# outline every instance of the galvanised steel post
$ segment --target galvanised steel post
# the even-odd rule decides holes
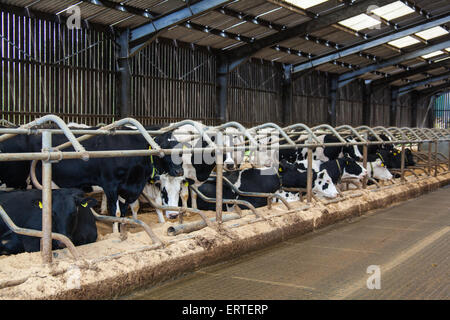
[[[404,176],[405,170],[405,146],[403,143],[401,146],[401,182],[404,183],[405,181],[405,174]]]
[[[218,147],[215,152],[216,152],[216,209],[216,220],[219,225],[222,224],[222,216],[223,194],[223,150],[221,149],[223,145],[223,133],[219,131],[217,134],[216,144]]]
[[[307,202],[310,203],[312,199],[312,181],[313,177],[312,170],[312,148],[310,147],[308,147],[307,160],[308,160],[307,175]],[[308,144],[312,143],[312,137],[310,134],[308,137]]]
[[[430,140],[428,143],[428,175],[431,176],[431,161],[432,147],[432,143]]]
[[[434,177],[437,177],[438,167],[438,141],[436,140],[434,144],[435,144],[435,168]]]
[[[49,159],[42,161],[42,179],[43,183],[42,196],[42,228],[43,236],[41,240],[41,252],[44,263],[52,263],[52,239],[51,235],[52,229],[52,165]],[[50,152],[52,144],[52,134],[48,131],[44,131],[42,134],[42,152]]]
[[[366,145],[363,145],[363,166],[366,170],[367,168],[367,164],[368,148],[368,144],[364,144]],[[366,189],[367,187],[368,176],[366,175],[363,179],[363,189]],[[364,138],[367,142],[368,138],[368,134],[366,132],[364,135]],[[373,176],[373,171],[372,174]]]

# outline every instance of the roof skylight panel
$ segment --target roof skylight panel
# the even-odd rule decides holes
[[[289,3],[302,9],[306,9],[320,4],[325,2],[329,0],[284,0],[284,2]]]
[[[437,56],[444,54],[444,52],[440,50],[434,52],[421,56],[422,58],[427,59]]]
[[[400,1],[396,1],[396,2],[374,9],[370,10],[370,12],[386,20],[393,20],[400,17],[416,12],[415,11]]]
[[[447,34],[448,34],[448,31],[443,28],[439,26],[438,26],[416,33],[416,35],[424,39],[424,40],[428,40],[434,38]]]
[[[388,42],[388,44],[394,46],[398,48],[402,48],[407,47],[420,42],[419,40],[415,38],[410,36],[407,36],[402,38]]]
[[[363,13],[363,14],[358,15],[344,20],[339,22],[338,23],[353,30],[358,31],[368,28],[373,27],[380,24],[380,21]]]

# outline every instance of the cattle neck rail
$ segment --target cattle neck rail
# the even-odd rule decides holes
[[[43,181],[42,185],[43,203],[43,230],[26,230],[16,226],[4,210],[0,210],[1,216],[11,231],[16,233],[25,232],[32,236],[43,238],[42,250],[44,263],[52,263],[51,238],[62,241],[71,252],[74,258],[78,258],[75,247],[68,238],[51,231],[51,163],[68,159],[80,159],[87,161],[91,158],[102,158],[173,155],[214,152],[220,156],[216,158],[217,167],[221,169],[223,153],[242,151],[258,152],[273,147],[280,149],[307,148],[307,204],[312,200],[312,149],[319,147],[363,146],[363,164],[367,165],[367,147],[374,145],[396,145],[402,148],[401,166],[400,171],[402,184],[405,182],[404,173],[410,169],[405,168],[404,150],[407,143],[411,146],[427,142],[429,146],[428,152],[416,154],[421,163],[412,169],[428,169],[424,172],[431,176],[434,166],[434,175],[438,175],[438,167],[444,171],[442,164],[446,163],[448,172],[450,165],[450,157],[437,152],[438,143],[450,142],[450,129],[410,128],[384,127],[380,126],[373,128],[366,126],[353,127],[346,125],[334,128],[325,124],[319,125],[311,128],[304,124],[296,124],[283,128],[273,123],[268,123],[248,129],[236,122],[229,122],[216,127],[205,127],[192,120],[184,120],[159,130],[148,130],[138,121],[132,118],[126,118],[107,125],[103,125],[97,129],[87,129],[69,128],[62,119],[54,115],[46,115],[18,128],[0,128],[0,143],[19,134],[42,134],[42,152],[7,153],[0,152],[0,161],[43,161]],[[152,148],[145,150],[126,150],[86,151],[80,143],[97,135],[118,135],[121,134],[140,134]],[[192,125],[197,132],[179,132],[179,134],[189,135],[193,138],[200,137],[207,142],[208,147],[162,149],[152,137],[182,128],[185,125]],[[149,226],[138,220],[119,217],[109,217],[101,216],[93,212],[95,219],[114,223],[131,224],[142,226],[153,242],[154,248],[165,244],[153,232]],[[226,134],[234,136],[241,136],[247,139],[242,145],[227,146],[219,138],[216,143],[209,137]],[[214,226],[200,209],[159,206],[160,209],[183,212],[188,211],[199,214],[206,226]],[[222,188],[216,188],[216,223],[220,224],[224,221],[221,212],[222,204],[229,200],[222,198]],[[52,146],[51,139],[52,134],[64,134],[69,141],[56,147]],[[272,194],[261,194],[238,191],[240,195],[247,196],[263,196],[269,198],[277,197],[289,208],[287,202]],[[327,143],[320,141],[319,135],[329,134],[337,138],[339,142]],[[259,136],[270,133],[280,137],[267,143],[259,141]],[[59,129],[37,129],[36,127],[49,121],[55,123]],[[217,181],[232,184],[219,173]],[[116,130],[126,125],[132,126],[131,130]],[[359,141],[348,142],[345,138],[350,136]],[[61,151],[70,146],[76,151]],[[245,203],[236,201],[228,203],[236,205]],[[227,128],[234,128],[236,132],[227,132]],[[374,141],[368,140],[369,136],[375,137]],[[435,147],[435,153],[431,149],[432,143]],[[9,127],[11,123],[0,123]],[[158,207],[156,203],[150,201],[153,206]],[[210,201],[215,199],[204,197]],[[252,210],[256,216],[258,211]],[[382,139],[383,134],[388,140]],[[198,189],[194,190],[200,195]],[[362,188],[366,188],[365,182]]]

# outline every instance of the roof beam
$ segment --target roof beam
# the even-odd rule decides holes
[[[130,43],[130,47],[134,47],[147,41],[155,33],[188,20],[198,15],[214,9],[223,5],[224,5],[232,0],[202,0],[186,7],[155,19],[141,26],[135,28],[131,30]]]
[[[248,57],[267,47],[270,47],[285,40],[304,35],[331,25],[366,11],[368,5],[375,5],[382,6],[393,2],[393,0],[361,0],[356,3],[350,4],[350,2],[340,3],[335,10],[331,10],[324,14],[299,25],[287,29],[283,31],[257,40],[252,45],[245,45],[229,51],[228,54],[235,58],[239,58]]]
[[[411,52],[400,55],[379,63],[369,65],[358,70],[351,72],[345,73],[339,76],[339,82],[345,84],[366,73],[373,71],[409,60],[422,56],[435,51],[450,47],[450,41],[447,36],[446,40]]]
[[[437,93],[437,92],[445,90],[450,91],[450,82],[446,82],[446,83],[426,89],[416,91],[422,96],[426,96],[428,95]]]
[[[385,78],[375,80],[371,82],[372,87],[376,88],[377,87],[381,87],[398,80],[402,79],[431,70],[436,69],[442,67],[450,67],[450,58],[436,63],[425,64],[425,65],[407,71],[394,74]]]
[[[397,87],[400,95],[402,95],[413,90],[414,88],[429,84],[435,82],[444,80],[448,80],[450,77],[450,72],[445,72],[445,73],[431,77],[430,77],[426,79],[416,81],[401,87]]]
[[[335,52],[318,57],[304,63],[294,66],[293,71],[295,73],[306,69],[315,67],[325,63],[357,53],[386,43],[424,30],[450,22],[450,14],[443,15],[444,16],[425,23],[421,22],[417,23],[412,26],[403,28],[396,31],[391,32],[387,35],[382,35],[352,46],[338,50]]]
[[[82,2],[115,10],[145,17],[145,18],[152,19],[156,18],[159,15],[148,10],[145,10],[124,4],[115,2],[108,0],[81,0]]]

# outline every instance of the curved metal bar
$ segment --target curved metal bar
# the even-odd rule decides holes
[[[250,142],[256,146],[258,145],[258,144],[254,138],[248,133],[244,126],[243,127],[240,123],[236,122],[232,121],[234,122],[228,122],[222,125],[214,127],[214,129],[218,130],[222,130],[227,128],[229,127],[233,127],[239,130],[239,132],[243,133],[250,141]]]
[[[282,129],[286,132],[292,130],[296,130],[294,129],[300,128],[304,129],[308,134],[312,136],[312,137],[317,143],[321,143],[318,139],[318,138],[309,127],[304,124],[300,123],[301,124],[297,124],[291,125]]]
[[[384,142],[384,140],[379,136],[378,135],[373,129],[367,126],[360,126],[354,129],[357,130],[364,130],[368,131],[380,142]]]
[[[230,199],[222,199],[222,202],[226,204],[242,205],[245,206],[251,210],[256,217],[261,217],[254,206],[250,203],[249,202],[244,200]],[[203,201],[211,203],[215,203],[217,199],[205,196],[197,187],[192,185],[190,187]]]
[[[400,129],[400,130],[407,131],[413,135],[418,139],[416,140],[421,140],[421,139],[411,128],[407,127],[403,127],[401,128]]]
[[[388,135],[389,137],[395,141],[395,137],[384,127],[380,126],[378,126],[372,129],[375,130],[373,131],[377,130],[381,131]],[[385,141],[386,144],[389,141]]]
[[[429,128],[422,128],[422,130],[426,130],[426,132],[430,133],[437,139],[434,139],[434,140],[438,139],[436,140],[439,140],[439,136],[438,136]]]
[[[316,126],[310,129],[313,131],[316,130],[323,128],[327,129],[333,133],[342,143],[349,143],[344,139],[342,137],[334,128],[327,124],[324,124]]]
[[[249,197],[259,197],[271,199],[274,198],[280,199],[281,202],[286,206],[288,210],[292,209],[286,200],[281,196],[276,194],[268,193],[262,193],[250,192],[242,191],[231,183],[226,177],[222,177],[223,181],[224,181],[238,194],[242,196]]]
[[[141,226],[148,235],[152,241],[153,244],[163,244],[163,241],[161,241],[147,224],[139,220],[135,219],[120,217],[107,216],[101,215],[97,213],[91,207],[90,209],[96,220],[101,221],[103,221],[113,223],[118,223],[127,224]]]
[[[354,128],[348,125],[342,125],[340,126],[335,128],[337,132],[338,131],[343,129],[347,129],[349,130],[355,135],[356,135],[359,140],[363,142],[369,142],[361,136],[359,134]]]
[[[248,131],[255,131],[266,128],[272,128],[279,132],[288,143],[295,146],[295,144],[289,137],[282,128],[277,125],[273,123],[267,123],[248,129]],[[259,146],[259,143],[258,144]]]
[[[3,220],[7,226],[12,232],[23,235],[42,238],[43,236],[43,232],[39,230],[36,230],[18,227],[11,219],[0,204],[0,216]],[[77,260],[81,257],[70,239],[64,235],[57,233],[51,232],[51,238],[55,240],[61,241],[67,248],[71,253],[75,260]]]
[[[13,128],[17,128],[18,126],[11,122],[5,119],[0,119],[0,125]]]
[[[410,139],[408,139],[400,129],[396,127],[390,127],[386,129],[389,131],[395,131],[401,135],[403,141],[407,140],[410,141]]]
[[[68,144],[73,146],[76,152],[82,153],[82,158],[85,162],[89,159],[89,155],[84,148],[75,137],[66,124],[60,117],[53,115],[46,115],[44,116],[24,125],[19,128],[22,129],[29,129],[35,126],[40,125],[46,122],[50,121],[54,123],[62,130],[69,141]],[[18,134],[5,134],[0,136],[0,142],[4,141],[17,135]]]
[[[210,146],[215,148],[217,147],[216,145],[210,138],[206,133],[206,129],[210,128],[206,126],[203,128],[201,128],[198,122],[191,120],[182,120],[182,121],[172,124],[168,127],[162,129],[161,132],[167,132],[172,131],[184,125],[191,125],[197,130],[200,135]]]

